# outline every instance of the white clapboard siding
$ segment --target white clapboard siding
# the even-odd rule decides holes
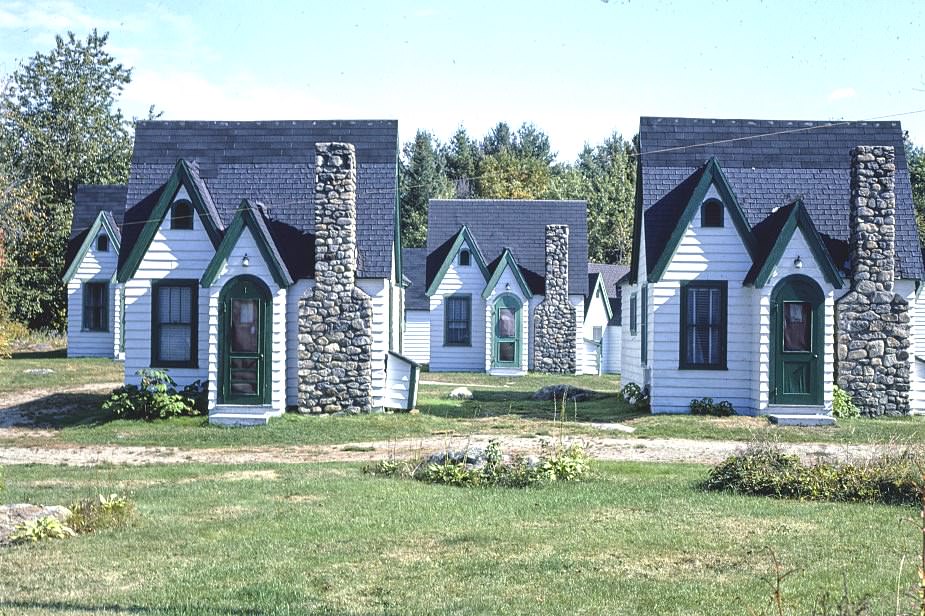
[[[134,277],[125,283],[125,349],[125,378],[127,383],[138,383],[136,371],[150,367],[152,346],[151,325],[152,321],[151,282],[163,280],[200,280],[215,251],[196,210],[192,230],[171,229],[169,213],[165,218],[142,260]],[[171,368],[168,373],[181,386],[208,378],[209,304],[203,297],[205,289],[199,288],[200,299],[198,307],[198,347],[197,368]]]
[[[594,327],[600,327],[602,336],[606,335],[608,327],[607,305],[595,289],[590,289],[594,294],[582,321],[582,337],[584,342],[577,347],[582,350],[583,360],[579,373],[590,374],[600,374],[601,368],[597,345],[588,346],[587,341],[594,340]],[[576,310],[584,310],[584,301]]]
[[[756,412],[752,384],[755,367],[754,361],[755,341],[754,327],[756,308],[753,289],[742,285],[751,264],[751,259],[727,211],[725,227],[703,228],[697,215],[689,224],[660,281],[648,286],[649,320],[649,358],[651,369],[651,404],[654,413],[688,412],[691,399],[711,397],[717,400],[728,400],[740,412]],[[680,282],[695,280],[728,282],[727,370],[680,370]]]
[[[621,362],[621,385],[632,383],[642,387],[646,384],[644,378],[644,369],[641,363],[641,341],[639,335],[641,331],[638,327],[640,319],[637,315],[637,330],[635,335],[631,332],[630,309],[633,295],[637,294],[637,310],[638,304],[639,281],[645,281],[648,275],[646,258],[645,221],[643,216],[640,227],[640,238],[639,255],[643,255],[638,261],[637,284],[625,284],[621,287],[622,299],[622,312],[621,319],[622,325]]]
[[[622,327],[618,325],[609,325],[604,332],[604,337],[602,343],[602,360],[603,364],[602,369],[604,373],[621,373],[622,335],[623,337]]]
[[[108,251],[101,252],[97,250],[96,238],[92,238],[90,247],[84,255],[67,287],[68,302],[67,354],[71,357],[117,357],[119,342],[119,297],[116,285],[111,283],[116,271],[118,255],[110,240]],[[83,286],[84,282],[100,282],[109,284],[109,298],[108,305],[109,321],[108,332],[83,331]],[[105,230],[101,229],[100,234],[106,234]]]
[[[450,266],[435,293],[430,299],[431,328],[430,357],[430,370],[435,372],[444,371],[468,371],[481,372],[485,370],[485,320],[478,315],[485,315],[485,302],[481,296],[486,281],[473,257],[469,266],[458,266],[456,261]],[[467,294],[471,296],[471,344],[467,346],[444,346],[444,298],[454,294]]]
[[[511,270],[507,269],[502,274],[484,304],[484,326],[486,333],[484,344],[484,371],[507,375],[527,372],[529,363],[529,356],[530,323],[529,302],[523,294],[515,277]],[[521,320],[520,359],[520,365],[519,369],[513,367],[509,368],[496,368],[492,366],[494,358],[493,338],[493,308],[498,297],[506,294],[515,296],[522,305],[519,315]]]
[[[586,366],[589,360],[586,355],[584,328],[584,297],[580,295],[569,294],[569,301],[575,310],[576,320],[575,348],[576,356],[576,372],[584,375]]]
[[[299,354],[299,307],[301,298],[312,291],[314,287],[314,279],[299,279],[287,291],[286,322],[287,331],[286,342],[287,355],[286,372],[286,406],[291,407],[297,407],[299,402],[298,388],[299,384],[298,366]]]
[[[272,301],[270,373],[271,405],[274,415],[282,415],[286,406],[286,380],[287,354],[286,343],[287,329],[286,325],[287,289],[278,287],[256,241],[248,228],[245,228],[229,255],[213,285],[207,289],[201,289],[200,302],[208,301],[209,312],[208,325],[208,380],[214,386],[209,388],[209,409],[222,408],[218,403],[218,376],[220,345],[218,338],[220,315],[219,299],[222,289],[235,278],[242,275],[254,276],[264,282],[270,290]],[[245,254],[249,260],[248,268],[241,265]]]
[[[382,407],[400,410],[410,410],[416,405],[416,393],[413,389],[415,383],[419,382],[420,367],[407,358],[397,353],[388,352],[387,359],[386,390]]]
[[[811,278],[818,283],[825,297],[824,319],[825,323],[823,385],[823,405],[830,410],[832,402],[834,377],[835,289],[826,281],[819,265],[815,260],[803,234],[798,228],[780,259],[774,272],[763,288],[756,290],[760,296],[756,300],[758,307],[756,326],[751,324],[756,333],[755,374],[753,385],[756,409],[760,413],[768,412],[769,401],[770,365],[771,360],[770,349],[770,298],[777,284],[788,276],[798,274]],[[798,256],[803,264],[802,268],[795,267],[794,262]]]
[[[372,346],[371,350],[372,388],[372,403],[374,407],[386,407],[386,355],[389,350],[391,316],[390,311],[390,300],[389,296],[390,284],[387,279],[360,279],[356,281],[358,287],[369,295],[372,301]]]
[[[924,350],[919,346],[922,340],[919,333],[922,326],[920,318],[922,314],[921,304],[923,299],[921,294],[916,291],[916,281],[904,279],[895,280],[894,291],[909,302],[912,332],[909,351],[910,371],[910,410],[918,412],[925,411],[925,370],[925,362],[917,360],[917,356],[923,355]]]
[[[421,364],[427,364],[430,360],[430,312],[425,310],[407,310],[403,344],[403,355]]]

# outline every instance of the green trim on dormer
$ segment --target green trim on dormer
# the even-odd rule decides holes
[[[135,275],[157,232],[161,226],[181,186],[186,189],[195,210],[198,214],[214,248],[218,248],[221,242],[223,230],[221,221],[217,219],[217,213],[213,214],[214,207],[210,210],[188,163],[181,158],[176,164],[174,170],[165,185],[160,196],[125,262],[118,272],[118,281],[124,283]]]
[[[239,206],[234,217],[212,259],[206,268],[200,282],[203,287],[210,287],[216,280],[245,228],[249,229],[258,246],[262,257],[271,273],[276,284],[281,288],[287,288],[294,282],[280,256],[272,243],[272,239],[258,219],[259,214],[248,200],[244,199]]]
[[[488,280],[481,296],[486,299],[490,296],[495,287],[498,283],[505,270],[510,269],[519,285],[523,297],[528,300],[534,296],[525,280],[521,271],[509,249],[505,248],[491,276]]]
[[[110,250],[116,254],[118,254],[120,247],[120,235],[113,227],[105,211],[100,211],[89,229],[85,238],[79,249],[68,266],[63,276],[64,283],[70,282],[76,274],[80,264],[84,258],[96,241],[101,230],[105,230],[110,242]],[[115,274],[112,281],[115,282]]]
[[[427,289],[426,294],[429,297],[435,294],[439,286],[463,245],[468,245],[483,276],[487,280],[490,276],[485,260],[479,248],[467,226],[463,225],[457,233],[453,242],[439,269]]]
[[[706,164],[702,175],[684,209],[652,270],[648,274],[648,281],[654,283],[660,280],[671,260],[687,229],[697,214],[711,186],[715,186],[750,256],[754,260],[757,254],[755,238],[728,180],[716,159],[712,156]]]

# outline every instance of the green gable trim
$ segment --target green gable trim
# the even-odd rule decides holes
[[[76,274],[80,264],[96,241],[101,229],[106,231],[111,243],[110,249],[117,254],[120,248],[120,244],[118,235],[112,227],[104,211],[100,211],[90,228],[87,235],[75,256],[64,273],[63,280],[66,283],[70,282]]]
[[[245,228],[249,229],[257,244],[261,254],[277,285],[282,288],[287,288],[294,282],[284,264],[277,258],[277,254],[270,245],[271,240],[263,233],[256,218],[258,215],[247,199],[241,202],[231,223],[201,279],[201,286],[206,287],[212,286],[219,275]]]
[[[596,281],[594,287],[590,293],[591,301],[599,297],[603,302],[608,320],[609,321],[613,319],[613,313],[603,280],[603,276],[598,274],[596,277]],[[590,301],[585,315],[587,318],[587,313],[590,309]]]
[[[468,244],[477,264],[482,272],[484,279],[488,280],[490,276],[486,263],[472,235],[467,226],[463,225],[457,235],[440,268],[426,291],[426,295],[429,297],[435,294],[448,270],[454,261],[459,251],[464,244]]]
[[[197,186],[192,177],[192,173],[187,162],[181,159],[177,163],[160,196],[123,266],[118,273],[118,280],[124,283],[135,275],[156,234],[168,212],[176,194],[181,186],[185,188],[213,245],[217,250],[222,238],[221,222],[213,219]]]
[[[715,186],[752,260],[756,257],[756,240],[728,180],[716,159],[711,157],[707,163],[704,172],[673,231],[648,277],[649,282],[654,283],[660,280],[671,260],[688,226],[699,211],[705,197],[711,186]]]
[[[482,297],[486,299],[490,296],[495,287],[498,283],[505,270],[510,269],[513,273],[523,295],[528,300],[534,296],[526,282],[521,271],[509,249],[505,248],[493,273],[487,282],[485,288],[482,293]]]
[[[826,280],[837,289],[841,289],[844,285],[844,280],[834,263],[801,199],[792,202],[792,209],[773,245],[764,260],[758,268],[751,268],[755,273],[750,272],[743,284],[752,284],[757,288],[763,287],[769,279],[798,228],[802,231],[812,253]]]

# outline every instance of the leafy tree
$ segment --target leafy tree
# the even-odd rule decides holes
[[[475,179],[479,174],[480,165],[483,157],[481,150],[477,141],[470,138],[464,127],[459,127],[446,148],[446,173],[448,178],[455,186],[455,193],[457,197],[464,198],[471,196],[476,191]]]
[[[106,48],[108,36],[93,30],[84,41],[71,33],[56,37],[56,46],[48,53],[38,53],[14,72],[0,94],[0,158],[10,164],[8,173],[16,185],[28,185],[36,198],[28,209],[8,203],[3,219],[16,214],[19,231],[6,234],[7,259],[0,277],[4,295],[9,298],[12,316],[35,327],[49,326],[63,328],[65,321],[65,295],[61,278],[76,186],[81,183],[107,184],[126,182],[132,146],[131,126],[116,106],[116,98],[130,81],[131,71],[115,61]]]
[[[513,150],[505,149],[498,153],[486,156],[482,163],[479,184],[479,196],[485,198],[528,199],[537,199],[548,193],[550,187],[551,173],[550,167],[546,162],[532,157],[518,156]]]
[[[453,195],[450,181],[446,178],[444,158],[440,151],[440,146],[429,132],[418,130],[414,141],[406,144],[403,148],[401,162],[400,187],[400,209],[402,244],[410,247],[426,245],[427,213],[427,202],[433,198],[445,198]]]
[[[916,214],[916,220],[920,239],[925,243],[925,149],[913,146],[907,138],[906,147],[907,162],[912,188],[912,194],[914,206]]]
[[[513,149],[519,156],[532,158],[543,161],[548,165],[552,164],[556,155],[551,149],[548,136],[531,123],[524,123],[518,130],[513,145]]]
[[[499,122],[495,127],[490,130],[481,143],[482,154],[486,156],[498,154],[505,150],[513,149],[514,137],[510,127],[506,122]]]

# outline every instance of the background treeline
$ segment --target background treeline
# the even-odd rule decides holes
[[[116,102],[132,78],[131,69],[123,66],[107,50],[107,35],[93,31],[84,39],[70,33],[56,39],[55,47],[25,60],[12,74],[0,77],[0,323],[14,321],[35,328],[64,329],[66,322],[66,289],[61,281],[76,185],[126,183],[133,142],[133,121],[125,117]],[[462,126],[444,142],[422,129],[402,149],[400,159],[400,204],[404,244],[423,247],[426,238],[427,200],[434,198],[584,199],[588,202],[590,259],[597,261],[626,264],[630,258],[637,146],[616,132],[597,145],[586,145],[573,161],[552,151],[548,136],[538,127],[527,123],[514,130],[502,121],[480,138],[470,136]],[[925,151],[906,142],[920,235],[925,236]]]

